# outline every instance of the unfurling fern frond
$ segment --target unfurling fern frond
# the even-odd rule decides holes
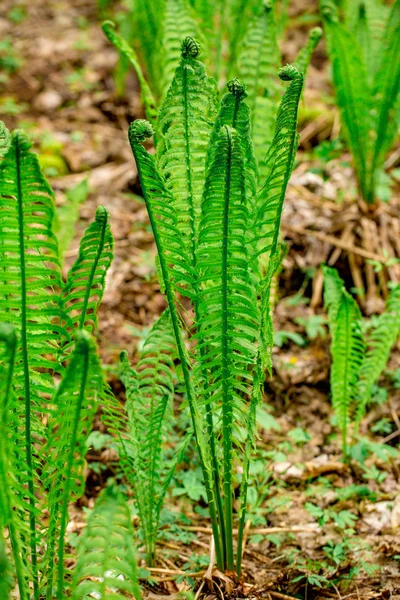
[[[139,83],[141,91],[141,99],[145,108],[146,118],[153,124],[155,124],[157,117],[157,104],[152,91],[148,83],[143,74],[139,59],[133,49],[125,39],[115,31],[115,24],[111,21],[105,21],[102,25],[103,32],[107,38],[128,62],[133,67]]]
[[[69,272],[63,295],[63,300],[66,312],[70,318],[74,328],[87,330],[91,333],[97,329],[97,311],[103,296],[107,272],[112,261],[113,239],[109,224],[109,213],[103,206],[97,208],[95,221],[88,227],[80,243],[78,258]]]
[[[288,65],[280,70],[280,79],[291,82],[282,99],[277,116],[274,137],[265,160],[268,170],[265,181],[258,195],[258,203],[254,227],[259,243],[259,253],[261,257],[265,272],[272,269],[271,257],[275,254],[277,248],[281,217],[286,190],[293,168],[298,143],[297,126],[298,107],[303,85],[303,76],[296,67]]]
[[[177,352],[171,324],[169,311],[165,311],[153,326],[145,342],[136,370],[130,367],[126,352],[121,357],[121,376],[126,392],[126,403],[125,407],[128,417],[127,441],[121,438],[122,461],[126,477],[133,485],[145,539],[147,563],[151,567],[154,558],[160,512],[166,491],[163,480],[173,475],[163,473],[161,468],[162,444],[165,431],[164,419],[167,406],[171,403],[174,389],[173,383],[174,367],[173,357]]]
[[[294,63],[294,64],[303,75],[304,79],[305,78],[311,59],[313,53],[317,45],[321,38],[323,33],[321,27],[315,27],[310,31],[307,43],[299,52]]]
[[[78,545],[78,560],[74,571],[72,600],[84,600],[89,597],[98,597],[104,600],[123,600],[132,596],[137,600],[141,600],[135,549],[133,542],[133,531],[129,509],[122,495],[116,490],[110,487],[104,490],[98,499],[93,510],[88,519],[86,528]]]
[[[204,370],[210,372],[210,380],[202,383],[207,386],[203,396],[211,395],[215,406],[221,405],[224,464],[224,489],[225,521],[227,538],[226,557],[227,569],[233,569],[232,518],[233,429],[239,414],[245,410],[242,394],[246,393],[251,380],[251,370],[255,365],[258,335],[256,300],[255,291],[247,265],[246,235],[248,224],[248,211],[245,192],[245,179],[240,141],[235,130],[225,126],[221,130],[216,151],[208,170],[202,206],[202,218],[200,227],[198,253],[199,309],[199,320],[201,327],[198,332],[198,343],[206,352],[197,356]]]
[[[12,585],[12,577],[8,576],[10,564],[5,553],[5,546],[3,536],[4,528],[8,528],[10,545],[12,550],[20,600],[28,600],[29,596],[26,557],[21,551],[24,545],[23,540],[24,536],[29,536],[29,531],[24,522],[22,502],[15,495],[16,482],[13,468],[10,462],[10,455],[13,450],[11,445],[8,418],[13,393],[12,384],[17,343],[16,331],[12,325],[5,323],[0,323],[0,564],[0,591],[4,595],[0,597],[8,598]],[[1,572],[3,567],[5,573]]]
[[[218,138],[222,127],[229,126],[237,131],[242,148],[242,156],[244,163],[246,190],[246,194],[249,210],[253,210],[257,188],[258,176],[258,168],[256,159],[254,155],[254,150],[251,136],[250,113],[250,109],[245,100],[247,96],[246,87],[236,78],[227,83],[228,93],[223,96],[218,113],[216,117],[210,138],[208,150],[207,165],[211,164],[214,159],[216,151]]]
[[[77,331],[75,341],[75,349],[52,403],[56,407],[49,417],[49,435],[47,444],[43,452],[45,463],[42,479],[48,495],[47,505],[50,514],[47,538],[47,550],[45,558],[44,575],[42,584],[46,583],[48,597],[52,597],[53,580],[57,554],[58,566],[57,600],[62,600],[64,596],[64,539],[68,522],[68,503],[82,493],[85,444],[103,385],[101,368],[94,345],[86,331]]]
[[[332,363],[330,379],[331,384],[332,404],[338,419],[338,423],[342,438],[343,455],[347,459],[347,439],[350,422],[356,408],[358,388],[358,382],[365,352],[365,345],[361,327],[361,316],[359,308],[355,301],[343,287],[337,304],[337,289],[338,279],[331,270],[325,269],[324,275],[325,279],[325,296],[330,307],[328,314],[328,319],[332,340],[331,345]]]
[[[202,191],[204,183],[207,146],[211,129],[211,120],[214,109],[214,85],[206,75],[204,67],[197,59],[200,52],[199,44],[192,37],[187,37],[182,44],[182,57],[166,97],[160,109],[157,131],[159,137],[157,145],[157,164],[174,199],[174,210],[190,263],[194,266]]]
[[[255,152],[259,165],[261,177],[265,178],[265,155],[273,137],[275,117],[280,94],[279,81],[276,77],[276,73],[281,63],[280,51],[277,43],[276,28],[272,3],[268,0],[263,5],[263,10],[253,19],[243,43],[243,50],[239,58],[239,76],[246,86],[251,114],[252,132]]]
[[[10,145],[10,139],[11,137],[9,132],[5,125],[1,120],[0,123],[0,160],[7,152]]]
[[[24,494],[24,488],[30,505],[30,545],[35,593],[33,597],[38,598],[36,509],[35,492],[37,481],[35,475],[37,459],[34,443],[38,436],[45,438],[43,415],[44,402],[53,392],[54,382],[49,370],[53,373],[61,372],[62,368],[57,359],[59,343],[67,340],[68,334],[60,323],[64,321],[57,293],[62,286],[57,241],[52,231],[54,216],[54,199],[51,189],[42,175],[36,155],[30,152],[31,144],[22,132],[17,131],[13,133],[8,152],[0,163],[0,251],[2,262],[0,273],[0,321],[12,323],[18,332],[19,341],[16,353],[14,381],[15,391],[10,408],[10,427],[13,437],[12,461],[16,462],[20,494]]]
[[[182,41],[188,37],[197,38],[202,41],[204,46],[204,41],[201,37],[197,21],[188,0],[165,0],[165,14],[163,30],[162,51],[162,60],[163,68],[161,97],[164,97],[174,77],[175,71],[179,64],[181,56]]]
[[[367,351],[360,372],[358,387],[358,403],[355,418],[355,427],[357,429],[361,420],[365,414],[366,408],[371,398],[373,386],[377,383],[388,361],[391,350],[399,335],[400,329],[400,286],[398,285],[391,291],[386,304],[385,310],[377,319],[369,339],[367,341]]]
[[[153,129],[147,121],[137,120],[130,125],[129,132],[129,139],[136,162],[143,194],[146,204],[151,226],[155,237],[163,280],[168,292],[168,284],[171,283],[171,298],[168,298],[168,303],[173,302],[173,289],[177,290],[185,295],[191,295],[191,286],[193,279],[191,264],[178,225],[174,207],[174,198],[166,186],[156,166],[154,157],[146,151],[142,144],[145,139],[153,136]]]
[[[160,97],[160,87],[162,75],[162,67],[159,53],[160,47],[159,40],[161,39],[163,30],[163,24],[165,17],[165,0],[153,0],[150,2],[147,0],[135,0],[131,17],[134,23],[134,31],[140,32],[139,43],[139,50],[140,56],[145,66],[145,70],[152,84],[153,89],[157,96]]]

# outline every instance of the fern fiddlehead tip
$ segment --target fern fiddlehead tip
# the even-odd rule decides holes
[[[89,352],[90,346],[90,334],[85,330],[81,329],[76,332],[75,337],[75,347],[77,352],[81,354],[86,354]]]
[[[244,84],[237,78],[235,78],[230,81],[227,84],[228,91],[236,98],[240,100],[243,100],[247,95],[246,89]]]
[[[0,323],[0,340],[10,346],[15,346],[17,337],[16,329],[15,328],[12,324],[8,323]]]
[[[99,206],[98,206],[96,210],[96,214],[95,218],[98,223],[103,223],[104,221],[108,221],[109,216],[109,212],[108,209],[101,205]]]
[[[266,12],[270,12],[272,10],[273,6],[273,4],[271,0],[264,0],[263,3],[263,7]]]
[[[108,29],[115,29],[116,27],[115,23],[113,21],[109,20],[104,20],[106,21],[103,21],[101,26],[102,26],[103,31],[105,31]]]
[[[283,67],[279,70],[279,76],[281,80],[286,81],[291,81],[297,79],[301,79],[304,77],[303,76],[297,67],[293,65],[288,64]]]
[[[181,50],[181,54],[183,58],[197,58],[201,51],[201,47],[197,40],[191,36],[187,36],[182,43]]]
[[[317,43],[321,38],[323,34],[323,31],[321,27],[315,27],[310,31],[309,38],[313,40]]]
[[[147,121],[143,119],[137,119],[130,124],[129,129],[128,136],[129,134],[129,140],[133,142],[138,142],[136,141],[142,142],[154,135],[154,130],[151,124]]]
[[[121,363],[128,360],[128,352],[126,350],[122,350],[120,353],[119,358]]]

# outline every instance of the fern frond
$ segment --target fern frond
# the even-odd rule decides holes
[[[79,256],[69,272],[63,295],[63,300],[66,314],[70,317],[73,327],[77,329],[85,329],[91,333],[97,329],[97,311],[101,302],[104,291],[107,272],[111,264],[113,256],[113,238],[109,224],[109,213],[103,206],[97,208],[95,221],[88,227],[80,243]]]
[[[351,417],[356,406],[358,389],[358,381],[365,351],[365,345],[361,327],[361,315],[357,304],[342,285],[339,297],[339,288],[341,281],[333,269],[324,268],[324,281],[325,289],[324,293],[325,301],[328,307],[328,322],[332,338],[331,345],[332,364],[330,379],[331,384],[332,404],[338,419],[338,423],[342,438],[343,455],[347,459],[347,437]]]
[[[12,323],[17,329],[19,336],[15,367],[15,394],[10,412],[10,427],[14,437],[13,444],[20,490],[25,487],[30,506],[30,538],[35,600],[38,600],[36,509],[35,505],[36,473],[37,460],[34,441],[45,436],[42,415],[46,399],[52,394],[54,387],[52,373],[62,372],[62,368],[57,359],[59,341],[68,338],[68,334],[60,324],[64,319],[56,291],[62,288],[57,242],[52,230],[54,215],[54,200],[52,191],[41,172],[36,155],[30,152],[31,144],[22,132],[16,131],[12,136],[8,152],[0,163],[0,246],[2,257],[2,266],[0,280],[0,321]]]
[[[304,78],[305,78],[311,59],[313,53],[317,45],[321,38],[323,33],[321,27],[315,27],[310,31],[308,39],[306,44],[299,52],[293,65],[302,73]]]
[[[13,588],[13,579],[12,575],[10,571],[10,565],[8,557],[6,553],[6,546],[4,540],[2,536],[2,532],[0,529],[0,592],[1,598],[5,600],[9,600],[10,596],[11,589]]]
[[[188,37],[200,39],[204,48],[204,42],[192,8],[187,0],[166,0],[162,46],[163,63],[162,84],[161,97],[164,97],[167,92],[174,77],[175,71],[180,62],[182,41]]]
[[[397,0],[391,10],[384,34],[380,65],[375,77],[373,87],[373,106],[376,111],[376,131],[370,176],[372,180],[370,184],[371,191],[375,191],[377,170],[382,166],[386,153],[390,148],[398,132],[399,116],[398,103],[400,88],[400,0]]]
[[[244,161],[245,170],[246,195],[249,208],[254,204],[257,189],[258,177],[258,168],[256,159],[254,155],[254,150],[251,136],[250,115],[250,109],[245,100],[247,96],[246,87],[236,78],[227,83],[228,93],[224,95],[221,101],[219,110],[214,123],[209,143],[207,161],[207,165],[211,164],[215,156],[218,138],[222,127],[229,126],[237,131],[242,148],[242,157]]]
[[[160,45],[159,41],[162,37],[163,33],[163,25],[165,18],[165,0],[153,0],[150,2],[147,0],[135,0],[133,6],[132,17],[135,31],[140,32],[140,55],[142,62],[146,67],[147,74],[154,87],[154,92],[159,98],[161,91],[162,65],[160,59]]]
[[[173,383],[174,365],[173,358],[177,352],[171,324],[169,311],[165,311],[153,326],[145,342],[136,370],[130,367],[126,352],[121,357],[122,378],[126,391],[126,410],[128,415],[129,431],[128,443],[123,448],[125,468],[125,474],[134,487],[146,544],[147,563],[151,566],[155,553],[155,545],[160,512],[166,489],[163,483],[164,476],[161,469],[162,442],[165,431],[164,417],[167,406],[172,400],[174,389]]]
[[[52,403],[56,407],[49,419],[49,431],[48,442],[44,449],[45,463],[42,479],[48,495],[47,504],[50,513],[44,571],[44,582],[47,586],[47,598],[52,598],[53,578],[56,552],[58,559],[58,582],[57,599],[61,600],[64,596],[64,540],[68,519],[68,502],[81,495],[84,483],[83,472],[85,453],[85,441],[89,433],[103,383],[101,368],[93,343],[86,331],[77,331],[75,339],[75,347],[69,363]]]
[[[198,446],[208,500],[216,546],[216,552],[218,564],[223,565],[222,552],[218,545],[220,539],[215,514],[215,499],[213,491],[211,458],[209,445],[206,439],[204,424],[195,393],[191,377],[189,360],[182,336],[180,317],[175,304],[175,291],[177,290],[190,298],[193,287],[193,275],[190,264],[185,256],[185,248],[176,223],[176,216],[173,209],[173,199],[166,189],[163,181],[155,165],[154,159],[143,147],[141,142],[152,135],[153,131],[149,123],[140,120],[131,124],[129,130],[129,139],[136,162],[146,205],[158,252],[162,280],[169,309],[178,355],[182,369],[185,388],[190,409],[194,433]]]
[[[152,91],[148,83],[143,74],[139,59],[135,51],[124,38],[115,31],[115,24],[111,21],[105,21],[102,25],[103,32],[107,38],[133,68],[140,85],[142,102],[145,109],[146,117],[154,126],[157,118],[157,104]]]
[[[228,3],[229,15],[229,24],[228,31],[230,56],[228,70],[229,68],[228,76],[237,72],[237,65],[238,55],[240,55],[240,47],[242,43],[251,22],[252,18],[262,10],[262,6],[260,6],[259,0],[232,0]]]
[[[211,122],[214,106],[214,85],[206,75],[203,64],[197,60],[200,50],[199,45],[193,38],[187,37],[182,44],[182,57],[166,97],[160,109],[157,132],[159,137],[157,145],[157,164],[174,199],[174,210],[182,237],[185,241],[186,253],[191,264],[195,265],[195,251],[197,240],[202,190],[204,183],[207,146],[211,130]]]
[[[221,130],[214,158],[208,170],[202,206],[202,219],[200,227],[198,253],[199,277],[199,320],[201,327],[198,332],[198,344],[206,349],[204,355],[199,354],[198,359],[203,365],[203,370],[209,370],[211,376],[205,395],[211,395],[213,404],[222,406],[222,432],[224,443],[224,487],[225,517],[227,540],[227,569],[233,569],[232,522],[232,480],[233,422],[238,418],[237,411],[244,411],[243,395],[246,391],[251,379],[251,369],[255,363],[258,334],[258,322],[255,291],[247,265],[246,235],[248,224],[248,209],[246,203],[244,169],[240,142],[235,130],[225,126]]]
[[[303,76],[297,68],[289,65],[280,70],[280,79],[291,82],[284,95],[278,110],[274,137],[264,163],[268,166],[268,172],[265,182],[258,195],[258,203],[254,226],[259,243],[258,253],[262,257],[262,261],[268,265],[266,271],[272,268],[271,258],[276,252],[280,227],[281,217],[286,190],[293,168],[298,143],[297,126],[298,107],[303,85]]]
[[[244,82],[248,96],[248,101],[251,111],[251,125],[255,154],[258,161],[261,177],[264,178],[266,173],[265,155],[272,139],[280,89],[279,82],[275,76],[281,64],[281,58],[277,40],[276,27],[272,3],[268,0],[263,5],[263,10],[253,20],[243,42],[243,49],[238,61],[240,78]]]
[[[89,597],[99,597],[103,600],[123,600],[127,598],[127,594],[132,595],[137,600],[141,600],[141,594],[139,584],[135,549],[133,543],[133,531],[130,512],[125,500],[119,492],[109,487],[104,490],[98,499],[92,512],[89,517],[83,536],[78,545],[78,560],[74,571],[72,600],[84,600]]]
[[[373,387],[378,381],[388,361],[391,349],[395,343],[399,335],[400,329],[400,286],[398,285],[391,291],[385,307],[385,311],[377,318],[376,325],[373,330],[370,337],[367,341],[367,351],[360,372],[358,384],[358,403],[355,416],[355,425],[356,431],[365,414],[367,405],[370,401]]]
[[[10,145],[10,134],[3,121],[0,121],[0,160],[7,152]]]
[[[368,159],[370,152],[370,142],[371,110],[373,106],[371,102],[371,92],[366,68],[358,41],[354,35],[345,28],[339,21],[336,9],[330,0],[321,0],[321,7],[329,55],[332,63],[333,76],[338,106],[346,129],[349,146],[352,152],[359,184],[363,197],[370,202],[370,193],[367,186],[369,175]]]
[[[19,592],[21,600],[28,600],[29,596],[28,583],[28,571],[26,563],[23,559],[24,554],[27,550],[23,541],[24,537],[30,535],[25,525],[24,512],[24,507],[13,491],[17,488],[13,469],[9,459],[13,449],[10,441],[8,417],[13,394],[12,385],[17,344],[17,338],[15,329],[12,325],[5,323],[0,323],[0,555],[5,549],[5,544],[2,549],[4,527],[8,527],[9,538],[13,556]],[[9,582],[4,572],[3,577],[0,571],[0,591],[7,597],[10,590]],[[8,561],[4,553],[2,566],[7,569]]]

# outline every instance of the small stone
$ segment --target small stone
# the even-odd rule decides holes
[[[39,110],[44,112],[54,110],[61,106],[63,102],[62,96],[57,92],[53,90],[47,90],[40,93],[36,98],[34,104],[35,104],[35,108]]]

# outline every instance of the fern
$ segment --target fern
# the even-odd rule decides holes
[[[193,12],[187,0],[165,0],[166,4],[163,28],[163,34],[162,47],[163,57],[162,89],[161,98],[165,95],[171,83],[180,60],[182,41],[188,36],[200,38],[198,25]]]
[[[323,33],[321,27],[315,27],[310,31],[307,43],[299,52],[294,63],[294,65],[303,75],[305,78],[311,59],[312,55],[317,45],[321,38]]]
[[[92,332],[97,330],[97,311],[103,296],[106,275],[112,261],[113,239],[109,224],[109,215],[107,209],[101,206],[97,208],[95,221],[88,227],[81,241],[78,258],[69,272],[67,282],[64,289],[63,298],[66,313],[70,318],[74,328],[83,329]]]
[[[10,134],[5,125],[1,120],[0,123],[0,160],[6,154],[10,144]]]
[[[40,415],[44,398],[52,394],[54,387],[53,378],[46,370],[63,371],[56,358],[57,348],[65,332],[59,324],[63,317],[56,291],[62,287],[57,242],[51,228],[54,217],[54,201],[52,192],[41,173],[36,155],[30,152],[30,144],[24,134],[18,131],[12,134],[9,150],[0,164],[0,244],[3,260],[0,288],[0,321],[13,323],[17,329],[19,336],[15,367],[15,397],[10,418],[10,426],[15,435],[15,449],[20,491],[26,486],[30,509],[30,548],[34,585],[34,599],[38,600],[37,543],[35,493],[37,484],[36,475],[37,460],[33,445],[38,436],[44,437],[43,424]]]
[[[72,600],[84,600],[88,597],[98,595],[104,600],[124,600],[129,593],[137,600],[141,600],[141,595],[138,579],[135,550],[133,544],[133,533],[129,508],[120,493],[114,489],[109,487],[104,490],[96,503],[94,510],[90,515],[83,536],[78,545],[78,560],[74,571]]]
[[[255,16],[243,42],[243,50],[239,58],[239,76],[246,86],[251,113],[252,132],[253,136],[255,151],[261,173],[261,177],[265,177],[265,160],[266,150],[272,140],[277,106],[280,93],[279,86],[276,79],[276,72],[281,62],[280,52],[277,42],[276,27],[272,3],[268,1],[263,3],[263,9],[258,16]]]
[[[358,384],[358,403],[355,418],[355,426],[356,432],[362,418],[364,417],[367,405],[370,401],[372,393],[373,385],[377,383],[389,359],[390,352],[398,337],[400,332],[400,286],[396,286],[391,292],[386,304],[385,310],[377,319],[369,340],[367,340],[368,349],[364,358],[360,373]]]
[[[79,331],[76,335],[75,348],[67,369],[53,400],[52,404],[56,407],[49,420],[49,436],[44,452],[46,461],[42,479],[48,494],[47,504],[50,515],[47,539],[47,551],[44,568],[45,574],[44,581],[47,586],[47,598],[52,598],[55,547],[57,542],[58,568],[57,598],[61,600],[64,596],[64,539],[68,522],[68,501],[82,495],[85,443],[97,405],[99,394],[103,386],[101,369],[93,344],[87,332]]]
[[[19,523],[19,518],[15,516],[23,509],[19,500],[14,494],[15,482],[15,477],[9,458],[10,452],[8,416],[13,394],[12,385],[17,344],[17,339],[15,329],[12,325],[0,322],[0,453],[0,560],[4,569],[4,574],[0,579],[0,590],[6,599],[12,586],[7,575],[10,569],[9,562],[5,554],[5,546],[3,538],[3,528],[8,527],[10,544],[12,549],[19,593],[21,600],[28,600],[29,596],[27,583],[28,577],[28,569],[21,553],[21,536],[29,535],[29,531]]]
[[[333,327],[331,327],[332,320],[329,321],[332,338],[331,347],[331,352],[333,360],[331,371],[331,384],[332,404],[338,418],[338,423],[342,438],[343,456],[347,459],[347,440],[349,427],[357,399],[358,381],[362,364],[364,358],[365,346],[364,340],[360,325],[361,321],[361,314],[355,301],[346,291],[343,286],[338,304],[336,305],[337,297],[333,299],[334,312],[328,313],[334,316]],[[325,270],[325,278],[330,279],[329,271]]]
[[[248,259],[245,242],[248,223],[248,210],[245,197],[245,179],[240,142],[236,132],[225,125],[221,130],[214,158],[207,175],[202,206],[202,218],[199,236],[198,256],[200,289],[199,296],[199,319],[202,324],[198,334],[200,346],[206,347],[206,353],[198,358],[211,373],[211,380],[207,382],[206,394],[212,394],[214,406],[221,403],[224,464],[224,496],[226,539],[226,563],[229,570],[234,568],[232,529],[232,478],[233,426],[243,408],[242,395],[251,379],[251,368],[255,361],[258,333],[255,290],[247,267]],[[219,227],[222,222],[222,233]]]
[[[168,310],[157,320],[146,339],[136,370],[131,368],[126,353],[121,355],[121,375],[126,391],[126,410],[128,417],[128,439],[122,442],[124,472],[134,489],[146,546],[147,565],[151,566],[155,556],[155,546],[161,509],[166,491],[165,481],[171,480],[173,472],[163,473],[160,462],[162,457],[162,442],[165,431],[164,423],[167,406],[171,404],[174,391],[173,378],[174,368],[175,343]],[[118,424],[118,429],[123,430]]]
[[[348,11],[347,24],[340,21],[339,14],[332,0],[321,0],[321,8],[327,39],[328,52],[332,63],[333,77],[339,110],[347,133],[348,144],[353,155],[353,159],[361,195],[366,202],[372,204],[376,200],[379,175],[384,163],[386,153],[390,147],[397,132],[398,120],[397,101],[400,89],[400,69],[398,57],[400,51],[398,31],[400,24],[400,1],[396,0],[387,18],[386,26],[382,35],[385,7],[376,5],[375,0],[354,3],[355,11]]]
[[[107,38],[128,62],[133,68],[137,77],[141,90],[141,99],[145,109],[147,119],[154,124],[157,117],[157,105],[152,91],[148,83],[143,74],[139,59],[134,50],[122,36],[116,33],[115,28],[115,24],[111,21],[105,21],[102,25],[103,32]]]
[[[187,260],[195,267],[195,251],[198,232],[201,197],[204,183],[207,146],[211,128],[210,118],[213,112],[213,85],[206,75],[203,65],[197,59],[200,50],[197,42],[189,36],[183,41],[181,64],[176,70],[175,75],[164,102],[161,107],[157,127],[159,139],[157,146],[157,164],[174,198],[174,210],[182,237],[185,241]]]
[[[87,199],[89,192],[88,178],[86,177],[75,186],[69,189],[66,193],[65,203],[57,208],[55,218],[54,231],[57,236],[59,249],[60,259],[63,261],[65,253],[69,248],[72,241],[75,235],[76,224],[79,217],[79,207]]]

